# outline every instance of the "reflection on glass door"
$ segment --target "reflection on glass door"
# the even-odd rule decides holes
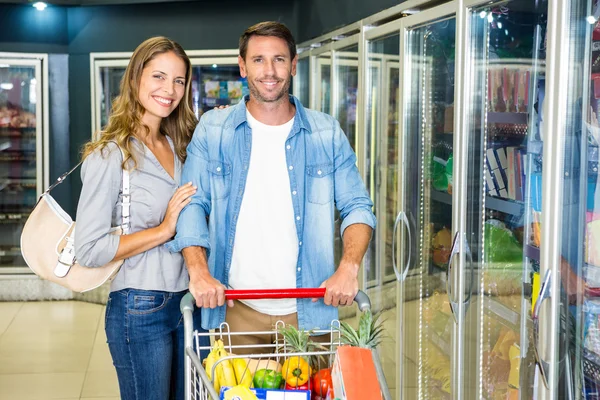
[[[398,132],[399,52],[399,31],[395,29],[394,33],[375,38],[367,42],[367,109],[365,121],[367,164],[366,178],[371,197],[374,203],[374,212],[378,219],[378,226],[365,259],[365,280],[367,289],[377,308],[382,310],[386,324],[389,340],[384,343],[380,352],[388,385],[392,395],[400,383],[397,379],[398,360],[396,358],[397,319],[396,300],[396,285],[392,262],[392,231],[394,227],[394,219],[399,209],[398,198],[398,155],[399,151]],[[391,276],[385,275],[391,270]]]
[[[547,5],[543,2],[515,0],[472,9],[469,18],[471,34],[468,65],[473,69],[469,83],[471,87],[465,100],[470,107],[467,122],[469,138],[467,217],[468,240],[472,253],[472,264],[467,266],[466,278],[474,292],[467,316],[467,363],[478,363],[477,373],[466,377],[468,388],[473,397],[484,399],[533,399],[535,360],[533,349],[532,293],[539,293],[541,212],[542,150],[542,136],[545,78],[544,68]]]
[[[358,45],[354,45],[334,51],[334,75],[336,92],[334,96],[334,113],[331,115],[338,121],[350,144],[353,150],[356,150],[356,126],[357,110],[356,105],[358,85]],[[342,240],[339,234],[341,226],[341,219],[339,213],[336,208],[335,213],[335,225],[334,262],[336,267],[340,264],[343,249],[343,245]]]
[[[327,52],[317,56],[316,61],[317,65],[316,76],[316,90],[317,94],[316,99],[316,109],[324,113],[331,115],[331,53]]]
[[[100,96],[100,126],[103,127],[108,123],[108,118],[112,109],[112,102],[120,94],[120,85],[122,78],[125,73],[126,66],[106,66],[99,68],[99,77],[101,85]]]
[[[457,395],[458,388],[451,387],[455,375],[470,373],[466,365],[461,371],[453,370],[453,336],[461,320],[460,316],[453,316],[446,287],[450,273],[453,226],[452,214],[453,192],[453,159],[454,57],[456,25],[455,18],[441,16],[453,13],[453,7],[443,6],[429,14],[433,21],[403,30],[403,93],[402,177],[402,216],[403,226],[398,228],[403,250],[398,258],[403,282],[401,289],[403,338],[400,348],[403,365],[402,388],[405,399],[448,399]],[[415,17],[423,20],[426,16],[407,17],[403,26],[408,26]]]
[[[306,56],[299,59],[297,65],[297,72],[293,82],[293,93],[300,101],[305,107],[309,107],[310,103],[309,79],[310,75],[310,56]]]
[[[42,108],[41,65],[38,60],[32,61],[0,59],[0,272],[23,272],[18,268],[23,268],[28,271],[20,250],[20,236],[26,220],[42,191],[43,175],[41,145],[42,122],[41,113]]]

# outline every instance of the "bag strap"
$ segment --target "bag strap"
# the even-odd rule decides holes
[[[122,219],[121,228],[124,234],[128,234],[130,229],[130,208],[131,204],[130,187],[130,175],[128,170],[122,168],[122,196],[123,200],[121,204],[122,208]],[[70,170],[59,177],[56,182],[49,187],[43,194],[47,194],[61,183],[80,166],[82,165],[83,161],[81,161]],[[121,148],[117,143],[117,147],[120,149],[123,159],[125,159],[125,154]]]

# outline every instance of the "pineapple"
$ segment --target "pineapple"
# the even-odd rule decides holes
[[[384,333],[383,321],[379,321],[380,314],[374,316],[369,309],[361,315],[358,330],[353,329],[347,322],[340,322],[341,340],[342,343],[350,346],[374,349],[382,342]]]
[[[323,346],[310,340],[310,333],[313,331],[298,330],[292,325],[287,325],[284,327],[278,329],[278,332],[283,338],[285,342],[278,347],[286,352],[301,353],[308,353],[318,351],[326,351],[327,349]],[[314,369],[322,360],[322,356],[316,357],[302,357],[308,360],[310,366]]]

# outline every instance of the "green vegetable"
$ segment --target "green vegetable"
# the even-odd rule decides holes
[[[282,374],[270,369],[261,369],[256,372],[253,379],[254,386],[255,388],[272,389],[279,389],[282,381]]]

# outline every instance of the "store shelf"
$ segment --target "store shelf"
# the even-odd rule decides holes
[[[524,255],[529,258],[538,261],[540,261],[540,249],[537,247],[530,245],[525,245],[524,248]]]
[[[487,122],[491,123],[512,124],[527,125],[529,121],[529,113],[504,112],[489,112],[487,115]]]
[[[523,215],[524,209],[524,204],[521,202],[505,199],[487,196],[485,202],[486,208],[517,216]]]
[[[28,189],[35,189],[37,184],[36,179],[6,179],[4,180],[0,180],[0,191],[10,186],[11,187],[15,187],[15,186]]]
[[[29,213],[0,213],[0,224],[13,223],[24,223],[27,219],[29,217]]]
[[[0,248],[0,257],[16,257],[21,256],[21,252],[20,249],[4,249]]]
[[[520,330],[520,314],[512,310],[501,303],[492,298],[488,297],[484,299],[486,307],[486,311],[491,314],[500,318],[502,322],[506,324],[511,328],[516,330]]]
[[[431,198],[435,201],[451,205],[452,203],[452,195],[446,192],[443,192],[435,190],[431,190]]]

